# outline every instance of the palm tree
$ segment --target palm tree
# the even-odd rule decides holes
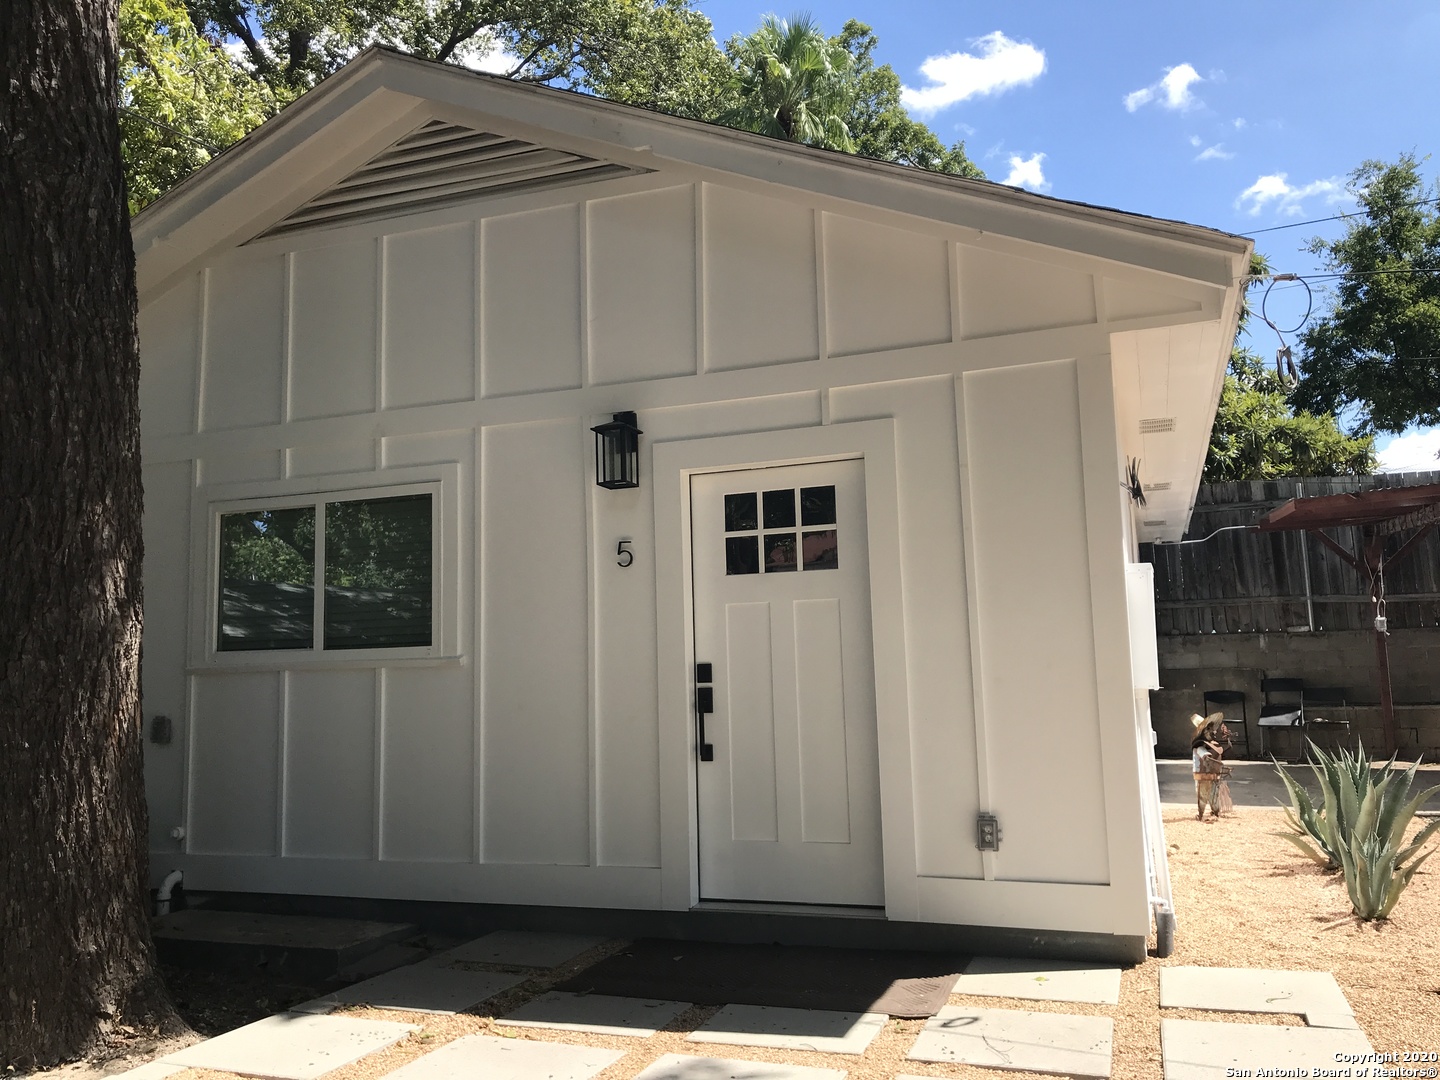
[[[840,44],[827,39],[811,15],[802,13],[785,20],[767,14],[759,29],[744,38],[733,39],[726,47],[737,69],[735,90],[739,103],[722,115],[720,122],[750,131],[830,149],[853,152],[855,147],[844,119],[853,102],[855,90],[850,53]]]

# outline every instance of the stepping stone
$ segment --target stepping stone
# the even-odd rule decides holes
[[[1112,1063],[1113,1025],[1112,1018],[953,1006],[945,1006],[926,1024],[908,1056],[909,1060],[965,1064],[1000,1069],[1023,1070],[1088,1077],[1109,1077]]]
[[[396,1080],[530,1080],[588,1080],[624,1056],[625,1051],[478,1035],[471,1035],[456,1040],[385,1075]]]
[[[1215,1011],[1302,1014],[1311,1027],[1358,1029],[1352,1008],[1330,972],[1196,967],[1168,967],[1160,970],[1160,1006]]]
[[[481,937],[435,957],[428,963],[447,964],[457,961],[537,968],[553,968],[604,942],[607,938],[567,934],[510,930],[501,930]]]
[[[1243,1074],[1238,1070],[1272,1071],[1272,1075],[1284,1075],[1276,1070],[1297,1070],[1290,1075],[1319,1075],[1309,1071],[1320,1065],[1342,1071],[1348,1067],[1340,1064],[1336,1054],[1372,1054],[1369,1042],[1359,1029],[1318,1028],[1225,1022],[1164,1019],[1161,1024],[1163,1080],[1207,1080]]]
[[[372,954],[342,968],[337,974],[338,978],[345,981],[356,981],[373,977],[398,968],[424,960],[429,955],[425,949],[401,944],[390,944]]]
[[[952,989],[952,993],[983,996],[1101,1004],[1118,1004],[1121,974],[1116,967],[1100,967],[1082,962],[1049,961],[980,957],[971,961]]]
[[[710,1058],[667,1053],[636,1076],[634,1080],[843,1080],[845,1073],[839,1070],[765,1062]]]
[[[877,1035],[884,1029],[888,1016],[882,1013],[856,1013],[744,1005],[727,1005],[688,1037],[687,1041],[857,1055],[863,1054]]]
[[[545,994],[529,1002],[506,1017],[495,1021],[500,1025],[554,1029],[617,1036],[649,1037],[692,1006],[688,1003],[619,997],[594,994],[575,994],[556,991]]]
[[[527,976],[450,968],[422,964],[395,970],[324,996],[306,1005],[306,1012],[321,1004],[367,1004],[373,1007],[446,1014],[459,1012],[523,982]]]
[[[166,1064],[162,1061],[153,1061],[124,1072],[106,1075],[105,1080],[161,1080],[186,1070],[186,1066]]]
[[[337,1017],[286,1013],[278,1014],[186,1048],[161,1059],[166,1064],[223,1071],[273,1080],[311,1080],[402,1040],[417,1027],[408,1024]]]

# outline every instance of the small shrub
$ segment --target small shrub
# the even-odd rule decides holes
[[[1357,756],[1344,749],[1333,756],[1311,743],[1311,750],[1317,764],[1311,764],[1323,791],[1323,807],[1317,810],[1306,791],[1276,763],[1292,801],[1285,814],[1295,832],[1280,834],[1320,865],[1342,870],[1355,914],[1363,919],[1387,918],[1400,895],[1432,851],[1420,852],[1423,845],[1440,827],[1440,818],[1419,831],[1413,842],[1402,847],[1404,835],[1416,812],[1440,786],[1409,796],[1419,761],[1400,774],[1395,771],[1393,754],[1377,781],[1361,746]]]

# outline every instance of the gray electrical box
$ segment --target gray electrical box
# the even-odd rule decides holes
[[[977,847],[983,851],[998,851],[1002,834],[996,815],[983,812],[978,815],[977,822]]]

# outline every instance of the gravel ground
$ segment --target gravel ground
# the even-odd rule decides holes
[[[1163,960],[1153,957],[1123,973],[1118,1007],[954,996],[951,1003],[1111,1016],[1115,1019],[1114,1076],[1123,1080],[1161,1080],[1158,981],[1162,966],[1181,965],[1327,970],[1334,973],[1376,1051],[1440,1050],[1440,865],[1421,869],[1387,923],[1365,925],[1350,917],[1343,879],[1320,870],[1274,833],[1285,825],[1276,810],[1242,808],[1218,823],[1197,823],[1191,811],[1167,806],[1164,815],[1178,923],[1175,954]],[[362,1008],[347,1009],[348,1014],[417,1023],[422,1029],[397,1045],[329,1075],[326,1080],[372,1080],[460,1036],[474,1033],[619,1048],[629,1052],[596,1080],[627,1080],[663,1053],[693,1053],[828,1067],[845,1071],[851,1080],[889,1080],[899,1072],[923,1076],[1012,1078],[1037,1075],[904,1061],[924,1021],[891,1021],[863,1057],[689,1044],[684,1036],[718,1010],[714,1007],[692,1008],[659,1034],[644,1040],[495,1027],[493,1019],[625,945],[614,941],[588,952],[562,968],[534,977],[472,1013],[446,1017]],[[187,1008],[210,1022],[289,997],[247,981],[233,1003],[224,1003],[223,981],[189,977],[183,985]],[[1166,1010],[1165,1017],[1302,1025],[1300,1016],[1227,1014]],[[59,1080],[88,1080],[166,1052],[149,1046],[141,1056],[99,1067],[74,1067],[51,1074]],[[175,1080],[233,1080],[230,1074],[191,1070]]]

